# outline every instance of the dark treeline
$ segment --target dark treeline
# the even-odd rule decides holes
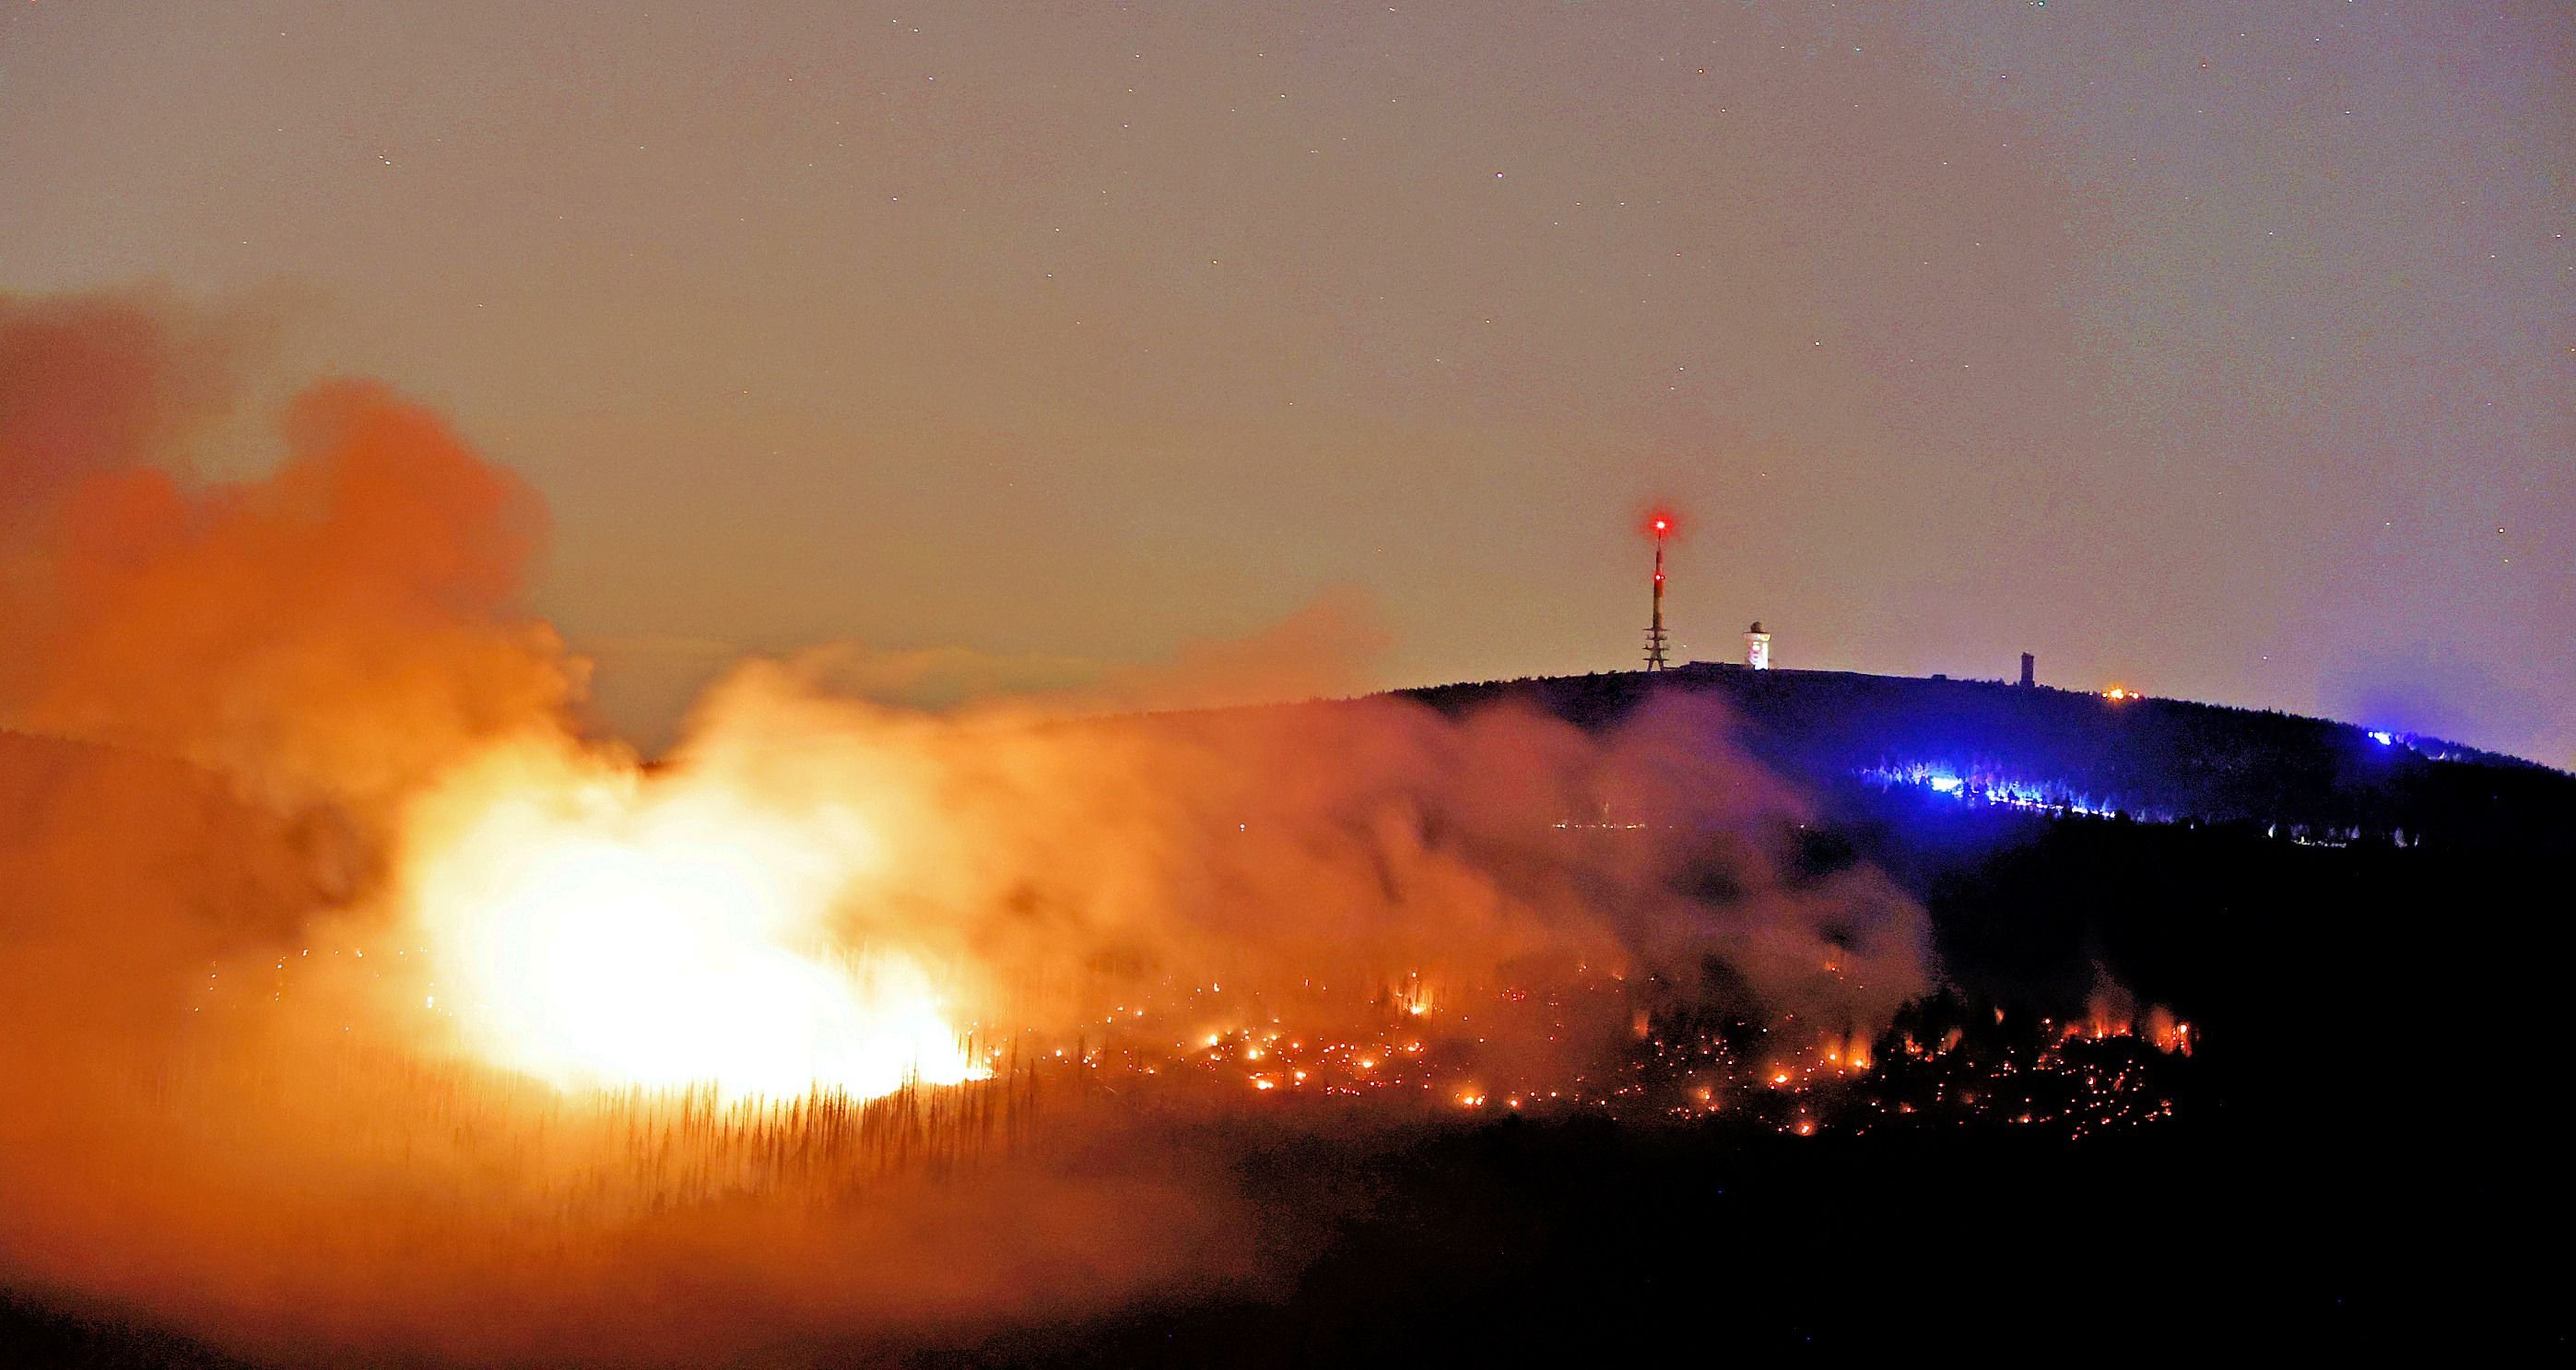
[[[1945,989],[1899,1019],[1921,1033],[1984,1019],[1998,1040],[2078,1016],[2107,989],[2192,1022],[2196,1055],[2160,1065],[2177,1087],[2170,1123],[2083,1136],[1933,1115],[1794,1138],[1749,1115],[1662,1129],[1512,1120],[1356,1158],[1275,1154],[1250,1168],[1287,1205],[1321,1177],[1371,1198],[1292,1285],[1262,1296],[1192,1301],[915,1356],[928,1366],[1456,1364],[1853,1353],[2134,1359],[2211,1348],[2500,1350],[2562,1343],[2548,1269],[2522,1253],[2555,1240],[2570,1197],[2550,1059],[2569,958],[2566,900],[2576,781],[2498,757],[2436,761],[2339,725],[2270,714],[1970,683],[1728,670],[1665,682],[1723,691],[1752,727],[1751,747],[1814,784],[1827,812],[1803,854],[1817,873],[1874,861],[1930,909]],[[2207,822],[2062,821],[1849,778],[1886,758],[1979,757],[2149,794]],[[1447,711],[1514,694],[1588,727],[1614,721],[1643,701],[1642,677],[1608,676],[1419,692]],[[2269,814],[2436,834],[2428,846],[2298,846],[2267,834]],[[1924,1089],[1923,1068],[1884,1064],[1874,1088],[1894,1098]]]
[[[1895,1035],[1967,1026],[1969,1054],[2041,1037],[2111,985],[2192,1021],[2192,1059],[2159,1061],[2131,1040],[2089,1048],[2104,1069],[2154,1068],[2175,1088],[2170,1122],[2080,1134],[1931,1111],[1853,1128],[1854,1107],[1814,1137],[1793,1137],[1749,1113],[1667,1128],[1511,1120],[1354,1155],[1283,1148],[1248,1165],[1247,1181],[1293,1211],[1324,1188],[1368,1197],[1292,1284],[1261,1295],[1188,1301],[916,1355],[916,1367],[1600,1363],[1605,1358],[1889,1354],[2129,1361],[2216,1348],[2475,1353],[2563,1343],[2552,1267],[2524,1253],[2550,1247],[2569,1213],[2553,1058],[2568,950],[2564,841],[2421,848],[2292,846],[2244,826],[2061,821],[1910,792],[1843,786],[1813,844],[1817,867],[1875,860],[1931,909],[1946,988],[1902,1014],[1870,1089],[1887,1099],[1926,1097],[1933,1067],[1886,1062]],[[2015,1107],[2054,1086],[2020,1085]]]
[[[2553,1251],[2570,1216],[2556,1056],[2570,947],[2566,916],[2576,778],[2488,759],[2436,762],[2315,720],[1976,684],[1711,671],[1675,684],[1725,690],[1756,731],[1749,745],[1810,782],[1821,812],[1799,855],[1813,876],[1872,862],[1929,910],[1942,989],[1902,1013],[1868,1092],[1812,1137],[1789,1135],[1756,1109],[1670,1125],[1522,1119],[1256,1146],[1237,1168],[1283,1253],[1273,1287],[1187,1295],[1048,1326],[958,1332],[938,1346],[805,1348],[790,1360],[942,1370],[971,1366],[1419,1366],[1890,1353],[1938,1358],[2131,1360],[2216,1349],[2475,1355],[2564,1343]],[[1964,1030],[1968,1061],[2038,1042],[2107,993],[2190,1021],[2195,1051],[2182,1061],[2114,1041],[2075,1054],[2077,1069],[2156,1071],[2170,1120],[2082,1132],[1933,1109],[1949,1065],[1889,1061],[1897,1036]],[[2067,820],[1853,780],[1852,768],[1943,747],[2145,788],[2210,822]],[[220,1359],[159,1334],[22,1303],[0,1307],[21,1363],[218,1364]],[[1444,710],[1515,692],[1589,725],[1636,707],[1636,676],[1423,691]],[[2428,833],[2425,845],[2301,846],[2268,834],[2265,810],[2343,804],[2349,819]],[[2013,1107],[2047,1107],[2064,1074],[2014,1085]],[[1921,1102],[1900,1120],[1863,1107]]]
[[[1988,682],[1696,665],[1654,676],[1632,673],[1442,686],[1404,693],[1448,714],[1507,700],[1521,702],[1590,729],[1624,719],[1657,690],[1706,694],[1726,702],[1744,722],[1743,744],[1765,761],[1816,785],[1872,768],[1924,764],[2057,787],[2104,805],[2179,819],[2353,828],[2384,838],[2397,830],[2457,845],[2516,847],[2576,831],[2576,776],[2436,739],[2404,737],[2383,745],[2361,727],[2278,713],[2162,699],[2110,700],[2096,694]]]

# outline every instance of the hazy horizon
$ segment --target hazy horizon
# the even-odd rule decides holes
[[[1368,679],[1383,686],[1634,667],[1647,606],[1638,510],[1661,498],[1683,513],[1667,608],[1681,658],[1731,659],[1759,617],[1783,666],[2007,678],[2030,650],[2045,682],[2281,709],[2439,735],[2564,767],[2576,762],[2576,346],[2570,223],[2576,24],[2564,7],[2301,3],[2121,8],[2066,0],[1854,15],[1839,7],[1411,6],[1255,13],[1220,7],[671,7],[15,6],[0,21],[0,291],[31,296],[150,283],[253,321],[244,432],[265,432],[269,400],[317,371],[382,376],[539,488],[555,523],[536,606],[601,663],[601,699],[620,728],[663,737],[690,684],[731,655],[847,641],[1037,682],[1254,635],[1328,593],[1373,601],[1392,644]],[[270,449],[247,440],[209,450],[247,470]]]

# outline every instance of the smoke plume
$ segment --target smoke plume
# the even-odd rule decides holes
[[[1242,706],[1346,691],[1381,635],[1358,605],[1330,601],[1247,643],[1192,648],[1165,669],[1102,671],[1065,690],[922,713],[852,697],[849,653],[743,664],[701,699],[677,748],[649,767],[584,725],[582,665],[520,601],[543,518],[526,486],[475,457],[435,415],[364,382],[317,384],[283,416],[283,460],[255,481],[203,481],[189,447],[228,401],[221,330],[163,300],[0,300],[0,1092],[0,1279],[133,1306],[263,1355],[676,1362],[921,1335],[1274,1276],[1295,1247],[1238,1195],[1228,1165],[1247,1135],[1438,1125],[1455,1101],[1428,1085],[1312,1106],[1220,1071],[1136,1105],[1080,1088],[1091,1059],[1112,1053],[1145,1077],[1205,1043],[1388,1041],[1476,1090],[1572,1088],[1661,1010],[1720,997],[1783,1026],[1783,1050],[1873,1033],[1927,981],[1920,912],[1868,867],[1815,876],[1793,860],[1802,800],[1738,751],[1713,707],[1664,699],[1604,736],[1511,709],[1452,718],[1398,698]],[[850,1095],[685,1088],[744,1053]]]

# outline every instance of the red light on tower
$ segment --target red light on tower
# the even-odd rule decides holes
[[[1644,530],[1655,539],[1655,557],[1652,581],[1653,611],[1646,637],[1645,669],[1652,672],[1668,669],[1667,653],[1668,637],[1662,621],[1662,603],[1665,579],[1664,566],[1665,545],[1676,529],[1677,520],[1669,510],[1658,508],[1648,514]]]

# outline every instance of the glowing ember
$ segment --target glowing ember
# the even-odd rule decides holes
[[[954,1084],[975,1074],[921,966],[897,951],[876,950],[860,961],[833,951],[824,925],[853,875],[878,857],[868,832],[847,812],[787,813],[689,776],[655,780],[550,752],[495,755],[421,809],[414,826],[408,889],[438,972],[440,994],[469,1049],[492,1062],[567,1088],[713,1088],[724,1098],[795,1098],[823,1090],[865,1099],[899,1090],[908,1079]]]

